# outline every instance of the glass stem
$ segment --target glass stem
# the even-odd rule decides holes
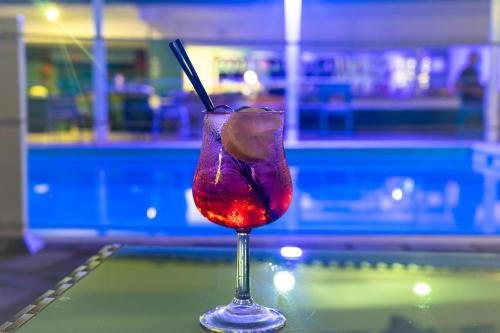
[[[250,276],[249,253],[249,233],[237,233],[237,281],[235,297],[235,301],[251,302],[250,287]]]

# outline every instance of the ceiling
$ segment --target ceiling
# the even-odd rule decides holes
[[[91,39],[94,35],[94,28],[92,18],[92,11],[89,5],[77,4],[60,4],[58,6],[61,13],[60,19],[56,22],[48,22],[44,15],[44,9],[42,6],[26,5],[1,5],[0,17],[5,16],[23,15],[25,18],[25,31],[28,41],[36,42],[41,41],[45,42],[50,41],[54,42],[54,35],[62,40],[69,39]],[[144,39],[161,37],[163,35],[154,29],[150,24],[141,20],[137,5],[121,5],[107,5],[105,8],[105,19],[103,27],[103,33],[106,38],[117,39]]]
[[[347,1],[303,0],[302,38],[304,45],[361,47],[439,45],[485,43],[488,35],[489,2],[485,0],[429,1],[359,0]],[[186,1],[155,3],[160,1],[143,1],[139,4],[109,4],[105,6],[104,36],[109,39],[132,40],[142,40],[156,38],[180,38],[202,44],[269,44],[284,45],[284,13],[282,1],[249,1]],[[43,6],[29,5],[7,5],[4,0],[0,7],[0,16],[25,15],[25,29],[28,39],[54,41],[54,38],[83,40],[92,38],[94,34],[91,7],[87,4],[60,4],[61,18],[55,23],[45,20]]]

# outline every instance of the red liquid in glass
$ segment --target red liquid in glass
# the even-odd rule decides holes
[[[204,120],[202,148],[193,183],[193,195],[196,206],[202,215],[212,222],[226,227],[233,228],[241,232],[246,232],[253,228],[273,222],[283,215],[289,207],[292,196],[292,184],[283,148],[282,137],[283,127],[278,128],[270,145],[270,154],[264,159],[256,161],[243,161],[233,156],[224,149],[220,135],[222,126],[233,113],[207,113]]]

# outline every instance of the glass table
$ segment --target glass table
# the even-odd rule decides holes
[[[261,304],[277,308],[284,312],[288,321],[282,332],[327,333],[402,333],[427,332],[492,333],[500,331],[500,256],[492,254],[447,253],[324,251],[304,251],[299,258],[286,258],[279,250],[255,249],[252,253],[252,282],[254,298]],[[197,318],[209,308],[229,302],[234,284],[234,249],[200,248],[121,247],[107,246],[8,322],[0,326],[0,332],[40,333],[179,332],[203,332]],[[297,255],[296,251],[281,251],[286,255]]]

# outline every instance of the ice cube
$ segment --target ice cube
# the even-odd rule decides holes
[[[220,105],[220,106],[215,107],[214,112],[207,112],[208,115],[207,120],[207,125],[209,126],[211,130],[217,133],[221,133],[220,132],[224,123],[227,119],[229,115],[229,114],[233,112],[232,108],[226,105]]]

